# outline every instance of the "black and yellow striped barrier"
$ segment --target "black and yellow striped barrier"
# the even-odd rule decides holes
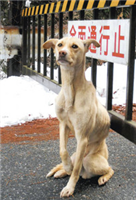
[[[53,2],[53,3],[37,6],[32,7],[28,8],[24,8],[22,11],[22,17],[38,15],[41,15],[50,13],[57,13],[71,11],[89,10],[95,8],[100,8],[109,7],[126,6],[132,5],[136,4],[136,0],[74,0],[68,1],[70,0],[65,0],[63,1]]]

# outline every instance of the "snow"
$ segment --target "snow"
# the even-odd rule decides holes
[[[15,77],[17,76],[13,76],[2,80],[0,80],[0,93],[2,98],[0,100],[0,127],[9,126],[24,123],[27,121],[31,121],[35,119],[47,118],[52,117],[56,117],[54,105],[56,94],[46,88],[27,76]]]
[[[55,110],[55,99],[57,95],[51,91],[50,91],[45,87],[27,76],[23,76],[17,77],[12,75],[11,77],[0,80],[0,92],[1,96],[0,101],[0,127],[2,127],[20,124],[37,119],[47,118],[52,117],[56,117]],[[114,69],[114,74],[113,97],[113,104],[120,105],[125,104],[126,98],[126,89],[127,71],[127,67],[119,64],[115,64]],[[98,98],[104,106],[106,102],[106,92],[107,70],[107,64],[103,64],[102,66],[97,66],[97,94]],[[134,94],[133,103],[136,103],[136,69],[134,75],[135,79],[134,86]],[[91,68],[89,67],[85,73],[87,80],[91,80]],[[56,69],[54,72],[56,80],[57,78],[58,70]],[[0,72],[0,74],[2,73],[4,72]],[[135,65],[136,67],[136,60]],[[49,68],[48,71],[49,74]]]
[[[119,64],[115,64],[114,66],[113,81],[113,97],[112,104],[115,105],[124,105],[126,102],[126,93],[127,75],[127,66]],[[106,92],[107,74],[107,63],[106,63],[101,66],[97,66],[97,96],[100,101],[103,105],[106,105]],[[133,103],[136,103],[136,71],[135,69],[134,78],[134,84]],[[87,80],[89,81],[91,80],[90,76],[91,72],[91,68],[88,68],[85,73],[86,75]],[[136,65],[136,59],[135,61],[135,67]]]

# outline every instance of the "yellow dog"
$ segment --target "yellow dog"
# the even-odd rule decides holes
[[[56,55],[56,62],[60,65],[62,80],[62,87],[60,92],[56,100],[56,113],[60,123],[60,155],[63,162],[54,168],[48,173],[47,177],[54,175],[55,178],[60,178],[70,174],[70,178],[66,186],[62,190],[60,194],[61,197],[68,197],[74,193],[75,187],[80,175],[85,179],[98,175],[102,176],[98,180],[98,184],[101,185],[105,184],[112,176],[114,172],[108,163],[108,151],[105,139],[108,136],[110,124],[110,121],[108,113],[104,107],[99,103],[96,97],[96,92],[94,87],[92,83],[87,81],[85,77],[85,55],[88,50],[91,43],[93,43],[96,47],[100,46],[98,42],[94,40],[90,39],[85,40],[81,40],[77,38],[68,38],[57,39],[51,39],[47,41],[43,44],[43,49],[53,48]],[[77,141],[77,148],[75,153],[70,157],[67,151],[67,143],[70,130],[74,133]]]

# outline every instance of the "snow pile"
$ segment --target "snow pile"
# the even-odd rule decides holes
[[[54,105],[55,101],[56,94],[46,88],[27,76],[24,76],[18,77],[13,76],[6,79],[1,80],[0,83],[0,91],[1,95],[0,104],[0,125],[1,127],[19,124],[22,123],[36,119],[47,118],[51,116],[52,117],[56,117]]]

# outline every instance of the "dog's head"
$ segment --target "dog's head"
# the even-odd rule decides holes
[[[53,48],[56,55],[56,60],[59,65],[68,67],[72,67],[78,65],[79,65],[84,62],[85,54],[88,50],[90,46],[91,42],[92,43],[97,47],[100,47],[100,45],[97,41],[92,39],[82,40],[78,38],[74,38],[66,37],[67,38],[57,39],[51,39],[47,41],[43,44],[43,48],[46,49]]]

